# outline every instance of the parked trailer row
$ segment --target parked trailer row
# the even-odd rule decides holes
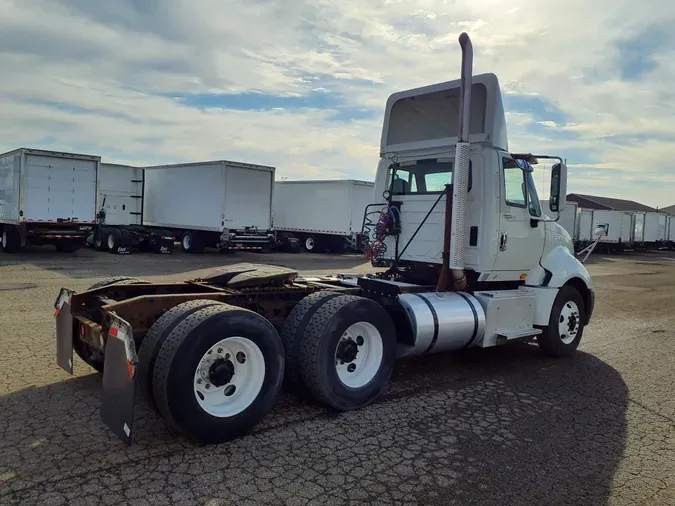
[[[598,210],[579,208],[576,203],[568,203],[569,207],[562,213],[558,222],[570,235],[574,242],[576,250],[581,250],[598,240],[596,251],[615,252],[627,249],[670,247],[675,246],[675,217],[656,212],[636,212],[612,210]],[[545,207],[549,204],[544,200],[541,205]]]
[[[202,253],[208,246],[223,251],[250,250],[267,250],[273,248],[274,240],[271,225],[271,208],[275,168],[222,160],[217,161],[167,165],[142,168],[111,164],[102,164],[98,195],[99,209],[99,225],[93,240],[97,248],[116,253],[127,253],[134,249],[171,254],[175,239],[179,240],[184,251],[190,253]]]

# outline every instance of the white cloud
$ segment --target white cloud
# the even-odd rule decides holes
[[[56,138],[53,148],[109,153],[111,161],[165,162],[223,157],[277,165],[279,177],[357,177],[372,179],[377,160],[382,111],[387,96],[394,91],[455,78],[459,69],[458,34],[467,29],[475,47],[475,72],[496,72],[507,96],[537,98],[554,104],[567,119],[542,118],[529,111],[510,111],[508,118],[511,150],[554,152],[595,173],[587,178],[580,166],[574,169],[571,189],[632,198],[660,206],[673,204],[671,183],[675,173],[675,111],[673,39],[653,51],[654,68],[639,81],[622,81],[617,43],[650,34],[647,30],[675,18],[675,5],[649,0],[550,1],[442,0],[340,0],[195,1],[93,2],[89,0],[0,0],[0,148],[8,149],[27,144],[37,146],[42,138]],[[304,95],[312,90],[338,94],[347,106],[375,111],[374,120],[334,121],[330,110],[304,109],[264,111],[195,110],[160,94],[260,92],[288,96]],[[69,104],[90,111],[89,115],[44,105],[45,101]]]

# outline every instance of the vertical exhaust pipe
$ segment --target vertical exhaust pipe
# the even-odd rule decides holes
[[[462,59],[460,93],[459,122],[458,141],[456,147],[455,164],[453,180],[453,192],[451,222],[450,259],[449,267],[452,273],[453,283],[456,290],[466,289],[465,258],[466,214],[470,156],[470,122],[473,50],[471,41],[467,33],[462,33],[458,39],[462,50]]]

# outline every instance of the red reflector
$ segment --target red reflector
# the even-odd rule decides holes
[[[81,334],[81,335],[85,335],[85,329],[83,325],[80,326]]]
[[[109,332],[113,337],[118,337],[118,329],[114,327],[112,327]]]

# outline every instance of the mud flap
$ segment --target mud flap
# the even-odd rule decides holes
[[[56,331],[56,361],[59,366],[71,375],[73,374],[73,319],[71,311],[71,297],[76,292],[62,287],[54,305],[55,309]]]
[[[107,337],[105,351],[103,381],[103,399],[101,409],[101,416],[104,423],[121,439],[130,446],[133,438],[134,403],[135,393],[135,376],[137,361],[137,356],[132,331],[130,324],[115,315],[111,315],[112,321]]]

